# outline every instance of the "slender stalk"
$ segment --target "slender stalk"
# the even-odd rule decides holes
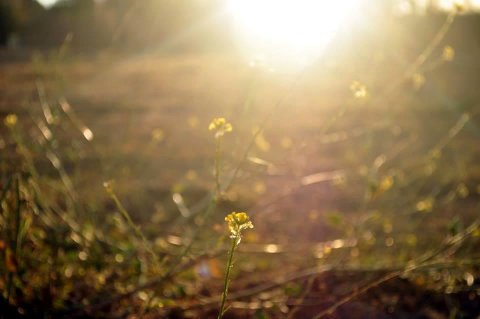
[[[225,312],[224,307],[225,309],[225,303],[227,298],[229,285],[230,281],[230,271],[233,265],[232,262],[233,262],[233,258],[234,252],[240,238],[240,233],[237,233],[233,239],[232,237],[232,244],[229,253],[229,257],[228,262],[226,267],[224,285],[221,304],[219,313],[217,319],[222,319],[223,315]]]
[[[215,161],[214,173],[216,186],[215,197],[218,199],[220,196],[221,191],[220,178],[220,169],[221,149],[221,137],[216,139]]]
[[[153,249],[150,243],[145,236],[141,230],[133,221],[130,216],[130,215],[121,202],[114,191],[111,185],[107,182],[104,186],[107,192],[110,197],[114,202],[117,208],[121,214],[125,219],[130,227],[132,228],[135,233],[142,241],[144,247],[147,251],[152,257],[156,267],[159,269],[161,268],[162,262],[157,255]]]
[[[14,214],[14,219],[12,222],[13,234],[11,234],[10,242],[11,246],[10,247],[14,262],[16,263],[18,259],[18,237],[20,226],[21,218],[20,213],[21,215],[21,209],[20,186],[20,178],[16,175],[15,182],[15,196],[16,204]],[[8,270],[7,295],[7,304],[9,304],[12,293],[13,284],[14,272]]]

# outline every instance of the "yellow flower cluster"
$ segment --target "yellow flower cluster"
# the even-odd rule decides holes
[[[253,228],[253,224],[250,220],[249,216],[244,212],[233,212],[225,217],[225,221],[227,222],[231,235],[232,238],[238,237],[240,236],[242,231],[246,229]]]
[[[211,131],[215,131],[215,138],[218,138],[222,136],[226,133],[230,132],[234,129],[233,128],[231,123],[227,122],[225,118],[214,118],[210,124],[209,125],[208,129]]]

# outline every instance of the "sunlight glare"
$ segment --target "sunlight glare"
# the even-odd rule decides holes
[[[228,10],[241,37],[242,45],[261,54],[273,57],[303,60],[314,55],[318,55],[330,42],[340,27],[347,24],[348,19],[358,6],[360,0],[331,0],[327,1],[309,0],[228,0]]]
[[[37,2],[38,2],[45,7],[47,7],[47,8],[52,6],[58,2],[58,0],[37,0]]]

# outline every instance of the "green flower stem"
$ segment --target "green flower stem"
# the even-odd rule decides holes
[[[221,304],[219,314],[217,318],[217,319],[221,319],[223,316],[225,312],[224,307],[225,309],[225,303],[227,298],[229,285],[230,281],[230,271],[233,266],[233,258],[234,252],[240,238],[240,233],[238,232],[232,239],[232,244],[229,253],[229,257],[228,262],[226,267],[224,285]]]

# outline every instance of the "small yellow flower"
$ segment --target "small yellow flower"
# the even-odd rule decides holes
[[[379,185],[379,191],[386,191],[390,189],[393,185],[394,184],[394,180],[393,176],[390,175],[383,178]]]
[[[227,122],[225,118],[214,118],[210,124],[209,123],[208,129],[211,131],[215,131],[215,138],[218,138],[222,136],[226,133],[230,132],[234,129],[233,128],[231,123]]]
[[[224,126],[226,122],[225,118],[214,118],[210,124],[209,125],[209,130],[213,130],[218,129],[223,126]]]
[[[232,238],[240,236],[242,231],[246,229],[253,228],[253,224],[250,220],[249,216],[244,212],[232,212],[232,213],[228,215],[225,217],[225,221],[227,222],[231,235]]]
[[[249,221],[249,218],[247,214],[243,212],[239,213],[237,213],[236,216],[236,220],[237,220],[239,224],[243,224]]]
[[[16,125],[18,121],[18,117],[14,114],[10,114],[6,116],[4,120],[4,123],[7,127],[12,128]]]
[[[355,98],[360,99],[362,99],[368,97],[368,91],[366,85],[365,85],[358,81],[354,81],[350,86],[350,88]]]
[[[435,202],[433,197],[428,197],[424,199],[418,202],[417,201],[416,207],[417,211],[422,212],[426,212],[424,213],[430,212],[434,209],[433,208]]]
[[[113,181],[107,181],[103,183],[103,186],[108,194],[110,195],[113,194]]]
[[[163,130],[159,128],[154,128],[151,133],[151,137],[152,141],[157,143],[163,141],[165,137],[165,134]]]
[[[455,52],[454,48],[450,46],[445,46],[442,53],[442,59],[445,61],[449,62],[453,61],[455,56]]]

